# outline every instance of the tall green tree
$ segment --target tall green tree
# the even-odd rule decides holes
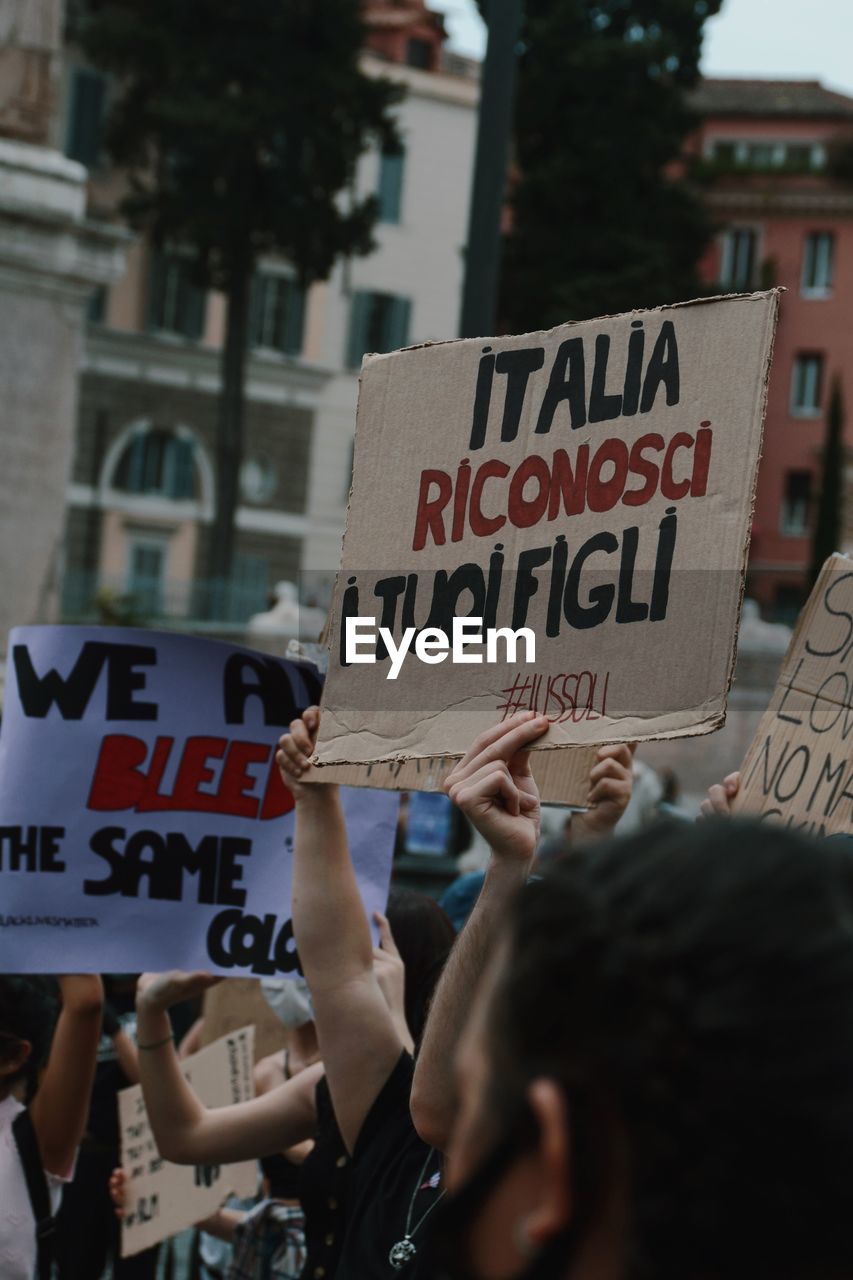
[[[114,163],[127,173],[131,187],[122,208],[133,226],[148,230],[156,245],[175,244],[193,251],[195,283],[223,291],[227,301],[216,453],[216,508],[207,568],[211,578],[226,578],[231,572],[239,474],[243,445],[244,392],[251,282],[259,255],[276,252],[290,261],[302,286],[327,277],[338,256],[369,253],[378,206],[376,198],[357,199],[351,190],[358,157],[374,141],[391,146],[397,138],[390,109],[400,93],[388,80],[369,77],[358,68],[364,35],[354,0],[90,0],[80,19],[80,38],[91,62],[113,74],[117,93],[107,126],[107,148]]]
[[[669,176],[694,122],[684,97],[697,80],[703,25],[720,8],[721,0],[528,0],[519,60],[514,152],[516,175],[511,185],[512,228],[506,239],[500,309],[504,327],[518,332],[562,322],[682,300],[702,292],[695,269],[712,231],[705,210],[685,185]]]
[[[843,477],[845,456],[844,443],[844,405],[840,378],[836,375],[832,382],[822,454],[821,481],[811,552],[810,582],[814,584],[826,559],[840,548],[843,512]]]

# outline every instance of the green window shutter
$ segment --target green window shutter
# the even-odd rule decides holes
[[[153,248],[150,253],[149,266],[147,309],[147,321],[149,330],[160,328],[163,311],[166,277],[165,262],[163,254]]]
[[[195,475],[194,448],[191,440],[175,436],[172,447],[174,451],[173,466],[171,475],[172,489],[170,496],[176,499],[192,499],[195,495]]]
[[[145,432],[139,432],[133,438],[128,448],[126,479],[126,488],[128,492],[139,494],[144,491],[145,456],[146,450],[146,436]]]
[[[106,78],[100,73],[89,69],[75,68],[71,88],[66,153],[69,157],[89,167],[96,165],[100,155],[102,139],[102,129],[106,91]]]
[[[294,281],[288,281],[286,291],[286,308],[284,338],[284,353],[292,355],[298,355],[302,354],[303,342],[305,299],[305,291]]]
[[[347,363],[349,367],[356,368],[360,366],[362,358],[368,348],[368,328],[370,315],[373,302],[373,294],[363,291],[353,293],[350,320],[350,325],[347,352]]]
[[[395,297],[390,300],[390,304],[387,309],[387,341],[385,349],[389,351],[398,349],[407,345],[409,341],[409,332],[411,312],[411,300],[403,297]]]
[[[379,183],[378,195],[380,208],[379,215],[380,220],[387,223],[399,223],[401,219],[402,193],[405,153],[402,148],[382,152],[380,158]]]
[[[249,316],[249,344],[250,348],[260,347],[264,345],[263,322],[267,278],[259,272],[254,274],[250,289]]]
[[[203,333],[205,321],[207,292],[190,282],[188,266],[182,288],[185,292],[185,302],[182,308],[182,331],[188,339],[196,341],[200,339]]]

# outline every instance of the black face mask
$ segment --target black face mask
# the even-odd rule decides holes
[[[530,1147],[531,1137],[536,1131],[535,1120],[526,1105],[520,1109],[508,1134],[483,1161],[467,1182],[458,1191],[446,1195],[434,1213],[427,1244],[425,1274],[431,1280],[480,1280],[467,1264],[467,1238],[471,1227],[487,1199],[516,1157]],[[578,1246],[578,1230],[574,1227],[569,1227],[558,1235],[518,1273],[514,1280],[563,1280],[570,1267]]]

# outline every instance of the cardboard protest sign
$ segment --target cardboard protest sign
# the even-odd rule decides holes
[[[183,1231],[216,1211],[232,1195],[249,1198],[257,1189],[257,1165],[254,1160],[230,1165],[185,1166],[173,1164],[160,1158],[148,1118],[140,1085],[120,1091],[118,1097],[122,1167],[125,1173],[125,1214],[122,1224],[122,1257],[131,1256]],[[248,1101],[253,1095],[252,1073],[254,1028],[249,1026],[233,1033],[182,1062],[183,1073],[202,1103],[213,1108]]]
[[[432,792],[441,790],[445,779],[458,761],[458,756],[441,755],[359,764],[325,764],[313,779],[325,782],[332,781],[351,787],[374,787],[401,791]],[[589,773],[596,760],[596,747],[572,746],[556,752],[534,752],[531,767],[543,802],[584,808],[589,790]],[[311,771],[305,777],[312,780]]]
[[[262,992],[260,980],[255,979],[229,979],[204,992],[201,1044],[207,1045],[251,1022],[254,1027],[254,1042],[255,1062],[285,1048],[287,1032],[282,1022],[269,1005]]]
[[[231,976],[286,975],[297,967],[290,914],[294,798],[281,781],[274,758],[277,739],[293,718],[318,697],[321,686],[315,668],[214,641],[121,628],[26,627],[11,633],[0,747],[0,972],[134,972],[175,968],[209,970]],[[352,790],[343,796],[352,856],[367,911],[385,908],[398,806],[396,795]]]
[[[813,835],[853,834],[853,559],[837,554],[826,561],[793,634],[774,693],[743,764],[741,789],[732,808],[779,820]]]
[[[519,709],[543,710],[553,722],[542,747],[705,733],[722,725],[731,676],[778,298],[774,290],[607,318],[516,337],[448,342],[366,358],[362,371],[350,507],[332,618],[330,663],[316,763],[324,767],[463,754],[476,734]],[[447,647],[462,618],[481,620],[453,638],[455,661]]]

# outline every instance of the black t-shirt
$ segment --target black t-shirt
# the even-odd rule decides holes
[[[306,1262],[302,1273],[305,1280],[332,1280],[336,1273],[347,1222],[347,1211],[352,1163],[337,1124],[327,1083],[324,1075],[317,1084],[315,1092],[317,1119],[314,1147],[300,1167],[299,1195],[305,1219]]]
[[[414,1066],[411,1056],[403,1053],[372,1107],[362,1127],[353,1156],[346,1232],[337,1272],[337,1280],[411,1280],[424,1275],[423,1264],[429,1217],[425,1218],[440,1197],[441,1155],[419,1139],[410,1116],[410,1098]],[[389,1253],[406,1236],[407,1220],[416,1254],[399,1271],[390,1263]]]

